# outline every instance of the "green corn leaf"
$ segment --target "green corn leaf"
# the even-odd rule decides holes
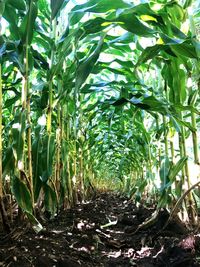
[[[111,10],[122,9],[126,8],[130,8],[131,6],[130,4],[126,3],[122,0],[109,1],[105,0],[91,0],[84,4],[80,5],[76,5],[72,10],[74,12],[87,12],[102,13],[107,12]]]
[[[183,7],[185,9],[189,7],[189,5],[190,7],[193,1],[191,0],[186,0]]]
[[[41,47],[43,47],[47,52],[50,48],[50,43],[46,40],[42,38],[38,35],[36,37],[35,35],[35,40],[40,48]]]
[[[134,65],[132,61],[124,61],[119,59],[115,59],[115,60],[111,62],[116,62],[117,63],[123,67],[129,70],[134,68]]]
[[[29,220],[33,226],[33,228],[37,234],[38,233],[42,230],[43,230],[43,226],[41,224],[33,214],[27,211],[25,213],[27,216]]]
[[[138,59],[136,66],[140,65],[140,64],[144,63],[150,59],[154,58],[160,51],[165,49],[165,46],[163,45],[154,45],[156,46],[148,47],[145,49],[144,49],[142,53]]]
[[[48,70],[49,68],[49,64],[48,64],[46,59],[37,51],[33,49],[31,49],[31,54],[30,52],[32,60],[32,62],[34,57],[34,60],[38,62],[43,69]]]
[[[5,8],[5,3],[6,1],[5,0],[1,0],[0,3],[0,18],[4,12]]]
[[[173,115],[174,119],[178,122],[177,123],[188,128],[193,132],[196,132],[196,129],[190,124],[192,123],[187,122],[183,120],[182,120],[175,115]]]
[[[26,9],[26,5],[24,0],[16,0],[18,1],[12,0],[8,0],[5,2],[13,7],[11,8],[13,8],[23,11],[27,10]]]
[[[2,164],[3,168],[3,175],[5,176],[7,174],[14,173],[15,167],[15,158],[13,153],[13,149],[11,145],[10,147],[7,147],[5,152],[4,155]]]
[[[23,210],[27,212],[32,213],[32,204],[31,195],[29,190],[26,184],[22,181],[16,176],[15,175],[12,179],[12,183],[11,188],[13,194],[18,204],[21,208]]]
[[[98,105],[98,101],[94,104],[89,104],[86,109],[83,110],[88,112],[94,110]]]
[[[158,208],[162,207],[166,207],[167,204],[170,204],[170,199],[169,195],[168,190],[166,190],[164,189],[161,194],[158,204]]]
[[[181,127],[179,123],[178,123],[171,115],[170,120],[173,126],[178,133],[181,133]]]
[[[84,15],[84,12],[74,12],[76,13],[71,13],[69,14],[69,18],[70,24],[71,26],[76,24],[76,23],[80,22],[80,21]]]
[[[64,49],[63,50],[61,54],[60,52],[60,56],[57,64],[52,66],[52,68],[49,73],[50,73],[49,76],[51,77],[55,75],[61,71],[59,70],[63,68],[62,67],[63,63],[67,56],[68,55],[69,55],[72,50],[72,44],[68,44],[70,45]]]
[[[44,14],[45,17],[48,18],[49,22],[50,20],[50,9],[49,0],[39,0],[38,3],[38,7],[41,11],[43,15]]]
[[[51,18],[52,20],[56,17],[63,6],[63,4],[66,4],[70,1],[68,0],[51,0]]]
[[[15,103],[18,102],[16,101],[20,99],[20,96],[18,95],[16,96],[6,100],[4,106],[4,108],[8,108],[9,107]]]
[[[196,52],[195,46],[192,44],[185,42],[181,44],[172,45],[170,46],[173,52],[178,56],[180,55],[183,56],[190,58],[196,58],[197,60],[198,56]]]
[[[177,111],[190,111],[195,113],[199,115],[200,115],[200,111],[198,109],[191,105],[187,105],[187,106],[179,104],[174,104],[173,107],[172,111],[173,110],[175,109]],[[198,92],[197,93],[198,95]]]
[[[162,161],[162,162],[159,174],[160,174],[160,178],[162,183],[161,188],[163,189],[167,188],[165,187],[168,186],[169,180],[169,173],[171,162],[170,162],[168,157],[166,155]]]
[[[56,212],[57,204],[56,195],[55,191],[47,184],[46,183],[43,187],[44,193],[45,195],[44,202],[46,210],[50,212],[53,216]]]
[[[127,103],[128,101],[128,100],[124,98],[121,98],[117,100],[112,103],[111,101],[111,105],[116,106],[121,106]]]
[[[104,23],[107,22],[106,20],[100,17],[96,17],[98,18],[92,19],[84,23],[83,27],[86,34],[96,33],[101,31],[107,27],[111,24],[112,24],[112,22],[108,23]]]
[[[196,90],[192,91],[191,92],[189,95],[188,101],[188,105],[190,105],[194,106],[196,102],[198,97],[198,93],[199,93],[197,90],[195,91]]]
[[[161,114],[169,114],[168,105],[168,104],[157,99],[153,96],[145,96],[141,98],[142,97],[137,98],[134,96],[128,101],[131,103],[137,107],[138,107],[145,110],[149,112],[157,112]]]
[[[192,39],[192,44],[194,45],[196,52],[196,53],[199,59],[200,57],[200,42],[199,41],[194,39],[193,41]]]
[[[172,166],[169,172],[169,178],[172,183],[175,179],[177,175],[183,168],[188,158],[189,157],[184,157],[180,159],[176,164]]]
[[[179,38],[182,39],[187,39],[187,35],[186,35],[175,26],[176,25],[171,24],[171,29],[174,35]]]
[[[9,23],[9,26],[11,34],[16,40],[19,40],[20,38],[20,34],[18,26],[18,16],[15,9],[14,9],[8,4],[6,4],[6,5],[3,16]]]
[[[138,19],[136,15],[132,14],[123,14],[117,17],[117,18],[112,21],[114,22],[118,22],[121,27],[128,31],[133,33],[134,34],[145,37],[153,37],[153,36],[156,32],[156,31],[150,28],[145,25]]]
[[[160,37],[161,37],[163,42],[165,43],[163,44],[170,45],[176,45],[180,44],[184,42],[184,40],[175,38],[172,38],[167,35],[163,33],[160,33]]]
[[[33,180],[34,198],[36,202],[37,200],[42,186],[42,182],[40,178],[42,175],[42,167],[40,163],[41,161],[42,150],[43,150],[41,139],[41,126],[37,126],[35,129],[35,137],[32,144],[32,151],[33,169],[33,174],[34,180]]]
[[[127,44],[126,43],[128,44],[134,41],[136,41],[133,34],[129,32],[127,32],[122,35],[116,38],[115,36],[111,41],[110,39],[109,44],[116,43],[123,43]]]
[[[91,72],[94,66],[98,59],[104,42],[105,34],[100,38],[100,39],[96,48],[94,52],[83,62],[81,62],[77,69],[76,76],[76,81],[75,86],[77,90],[81,87]]]
[[[142,103],[146,105],[149,105],[152,111],[156,111],[162,114],[167,114],[168,112],[168,104],[164,102],[162,102],[154,97],[155,96],[149,96],[145,98],[144,99]]]
[[[2,61],[2,57],[6,52],[6,45],[4,42],[0,47],[0,61]]]
[[[140,183],[138,188],[138,192],[143,193],[145,188],[147,184],[147,180],[143,180],[143,182],[141,179],[141,183]]]
[[[42,164],[42,176],[39,178],[43,181],[42,182],[46,183],[49,178],[51,177],[52,173],[53,162],[54,158],[55,144],[54,136],[53,135],[49,136],[47,134],[44,138],[43,143],[43,150],[41,158]]]
[[[23,19],[22,24],[21,22],[20,29],[21,39],[23,43],[27,43],[27,45],[31,44],[33,38],[33,34],[35,29],[35,21],[37,17],[38,10],[37,3],[33,2],[32,1],[29,5],[29,8],[27,13]]]

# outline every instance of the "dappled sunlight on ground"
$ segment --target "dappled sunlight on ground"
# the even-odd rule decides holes
[[[43,221],[44,230],[36,235],[31,228],[17,227],[12,236],[8,237],[2,237],[0,243],[0,266],[29,267],[49,267],[53,266],[58,267],[66,266],[75,267],[124,267],[128,266],[145,267],[161,267],[165,266],[176,267],[180,266],[195,267],[200,266],[198,256],[200,252],[200,237],[191,233],[183,226],[179,227],[175,221],[164,230],[162,228],[168,214],[166,211],[162,211],[154,222],[148,225],[149,218],[153,218],[155,209],[141,206],[137,207],[133,202],[124,197],[109,192],[97,195],[96,199],[92,201],[78,204],[72,209],[64,211],[52,220]]]

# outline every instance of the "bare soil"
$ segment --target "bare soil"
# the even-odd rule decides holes
[[[131,201],[124,197],[109,192],[98,194],[94,200],[79,204],[73,208],[62,212],[53,219],[43,221],[44,230],[37,234],[34,231],[29,225],[13,225],[13,230],[11,234],[7,235],[0,233],[0,266],[25,267],[98,267],[102,266],[109,267],[127,267],[131,266],[140,267],[195,267],[200,266],[200,235],[191,232],[185,226],[174,221],[163,229],[169,215],[164,209],[153,223],[143,224],[146,220],[152,217],[155,209],[143,206],[138,207]]]

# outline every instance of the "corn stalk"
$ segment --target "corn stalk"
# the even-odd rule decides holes
[[[31,195],[33,208],[34,208],[34,202],[33,183],[32,164],[32,150],[31,131],[31,109],[30,105],[31,101],[30,84],[30,80],[29,79],[30,75],[29,64],[29,59],[30,43],[29,36],[27,33],[26,37],[25,48],[25,59],[24,57],[25,71],[24,80],[25,80],[23,89],[25,98],[24,97],[24,102],[22,102],[22,107],[23,109],[27,109],[27,121],[28,127],[27,134],[27,138],[28,158],[28,173],[29,187]],[[31,15],[33,11],[33,1],[31,1],[29,5],[29,18],[27,24],[27,32],[31,31],[30,30],[31,24]]]
[[[195,73],[196,73],[198,77],[197,86],[197,91],[194,92],[192,96],[189,104],[191,104],[194,108],[200,88],[200,79],[199,77],[200,69],[198,61],[195,59],[193,59],[193,61],[195,68]],[[199,153],[198,144],[197,130],[194,131],[192,133],[193,144],[194,162],[195,164],[200,165]],[[193,17],[190,13],[189,18],[191,31],[193,38],[193,43],[196,48],[197,41],[198,42],[196,38],[197,35],[194,21]],[[193,112],[195,111],[191,111],[191,123],[195,130],[196,129],[197,129],[196,116],[197,115]],[[196,49],[198,56],[200,56],[200,53],[198,49]]]
[[[6,232],[10,232],[10,229],[8,221],[7,216],[4,205],[3,196],[3,185],[2,160],[2,155],[3,151],[2,144],[2,108],[3,104],[2,93],[2,60],[0,57],[0,213],[2,218],[3,226],[3,227]],[[4,11],[5,6],[5,2],[3,0],[0,4],[0,37],[1,35],[1,23],[2,15]]]

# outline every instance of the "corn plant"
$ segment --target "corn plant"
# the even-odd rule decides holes
[[[197,130],[199,122],[196,117],[199,113],[199,42],[195,34],[195,17],[188,16],[189,0],[183,5],[176,2],[160,1],[136,4],[130,1],[89,0],[82,4],[75,5],[69,0],[49,1],[45,0],[17,1],[8,0],[2,2],[1,15],[8,24],[0,39],[0,78],[0,200],[4,191],[11,194],[20,208],[34,224],[39,225],[36,216],[37,212],[45,211],[53,216],[63,207],[71,206],[87,197],[87,192],[96,187],[112,187],[140,201],[145,194],[151,197],[157,197],[158,206],[171,206],[180,197],[184,186],[191,187],[188,163],[187,139],[192,135],[195,164],[199,164]],[[184,30],[183,26],[188,20],[193,31]],[[192,191],[187,197],[191,208],[193,204]],[[173,142],[175,135],[179,137],[178,147]],[[188,80],[192,80],[192,86],[188,88]],[[194,213],[190,207],[190,213],[194,221]],[[1,161],[3,168],[1,172]]]

